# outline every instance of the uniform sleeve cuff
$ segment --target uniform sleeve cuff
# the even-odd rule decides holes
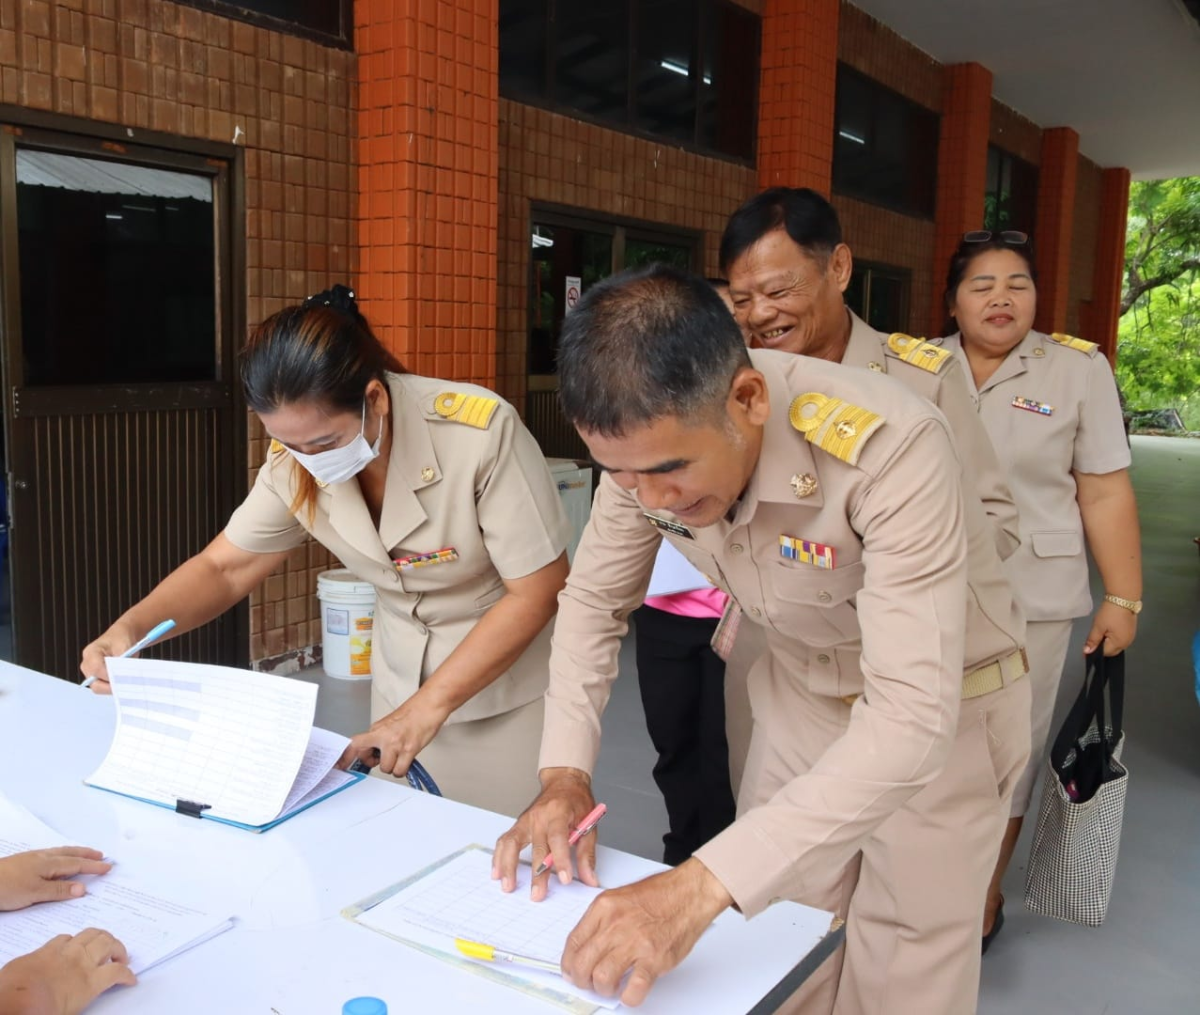
[[[791,871],[797,858],[785,855],[757,824],[751,811],[693,853],[721,883],[734,899],[735,905],[746,918],[753,917],[774,903],[798,893]]]
[[[574,720],[560,719],[555,720],[552,716],[552,704],[547,700],[546,719],[538,765],[538,769],[563,767],[579,769],[591,776],[599,752],[600,740],[598,731],[591,725]]]

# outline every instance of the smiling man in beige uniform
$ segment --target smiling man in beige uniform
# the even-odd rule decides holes
[[[561,869],[568,862],[567,832],[592,806],[590,779],[626,616],[644,595],[660,534],[738,600],[748,622],[761,625],[768,649],[749,675],[754,725],[738,820],[671,872],[601,895],[570,939],[562,967],[577,982],[613,994],[631,969],[622,997],[632,1004],[685,956],[713,917],[732,904],[750,918],[777,899],[794,899],[848,916],[845,958],[827,961],[789,1005],[806,1013],[970,1013],[976,1004],[983,897],[1014,782],[1028,753],[1028,690],[1021,647],[1023,628],[979,502],[962,496],[960,464],[942,414],[889,379],[812,359],[747,349],[722,304],[704,282],[660,266],[619,275],[591,289],[565,324],[559,357],[563,405],[605,473],[557,615],[541,760],[542,794],[498,844],[495,874],[512,891],[519,849],[532,841],[535,865],[550,849]],[[579,876],[594,883],[594,837],[578,846]],[[545,876],[534,881],[534,898],[545,895]]]
[[[1019,515],[1006,478],[972,401],[963,368],[944,349],[904,334],[885,334],[869,326],[845,305],[844,293],[851,279],[854,258],[844,241],[836,211],[826,199],[809,188],[772,187],[743,203],[728,220],[720,246],[720,265],[729,280],[727,294],[740,328],[753,346],[812,356],[889,375],[938,407],[947,418],[964,466],[964,491],[974,491],[984,505],[1001,559],[1007,559],[1019,547]],[[736,639],[727,635],[726,704],[731,780],[737,792],[750,731],[745,676],[764,647],[753,627],[738,627]]]

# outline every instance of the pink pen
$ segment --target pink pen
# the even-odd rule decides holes
[[[607,808],[605,804],[600,803],[584,818],[570,835],[568,839],[568,845],[573,846],[585,835],[592,831],[606,812]],[[539,876],[549,869],[553,862],[553,854],[547,853],[543,860],[534,871],[534,877]]]

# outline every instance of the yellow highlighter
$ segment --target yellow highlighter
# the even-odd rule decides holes
[[[558,964],[545,960],[504,951],[498,949],[491,945],[455,938],[455,944],[461,953],[468,957],[491,962],[508,962],[540,969],[549,972],[561,975],[561,968]]]

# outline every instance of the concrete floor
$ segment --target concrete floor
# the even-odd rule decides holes
[[[1200,1011],[1200,964],[1196,959],[1194,915],[1200,911],[1200,714],[1193,688],[1190,642],[1200,623],[1200,558],[1191,539],[1200,534],[1200,441],[1135,436],[1133,477],[1139,500],[1145,557],[1146,590],[1138,640],[1128,653],[1125,759],[1131,774],[1117,879],[1107,921],[1101,928],[1085,928],[1031,915],[1020,902],[1030,832],[1023,837],[1006,882],[1007,925],[984,961],[980,1015],[1104,1015],[1148,1015]],[[650,773],[655,758],[642,717],[631,640],[622,649],[622,670],[605,717],[604,742],[595,777],[596,794],[610,806],[601,831],[605,844],[660,860],[667,815]],[[364,727],[368,704],[366,683],[335,680],[309,671],[322,684],[317,723],[350,734]],[[1087,628],[1081,621],[1074,634],[1068,678],[1082,677],[1081,644]]]

